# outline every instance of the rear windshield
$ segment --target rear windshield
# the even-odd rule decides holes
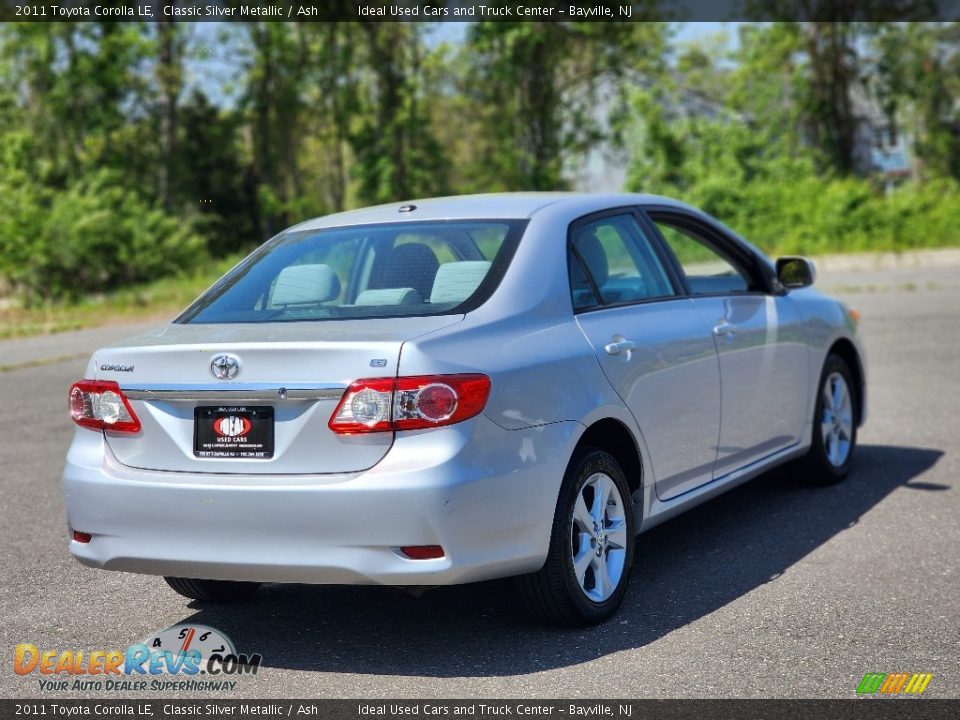
[[[497,286],[515,250],[526,221],[506,220],[410,222],[286,232],[270,240],[213,286],[175,321],[181,323],[249,323],[391,317],[464,313],[482,304]]]

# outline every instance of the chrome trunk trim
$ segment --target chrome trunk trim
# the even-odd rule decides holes
[[[126,397],[131,400],[158,401],[198,401],[207,402],[222,401],[255,402],[276,402],[284,400],[302,401],[307,400],[338,400],[346,390],[346,386],[319,385],[308,387],[283,387],[275,385],[250,385],[241,386],[195,385],[159,385],[148,388],[121,388]]]

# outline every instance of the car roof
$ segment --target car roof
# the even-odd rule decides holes
[[[691,210],[690,206],[672,199],[655,195],[620,193],[603,194],[563,192],[517,192],[456,196],[413,200],[386,204],[333,214],[308,220],[291,229],[298,230],[310,230],[330,227],[412,221],[464,219],[528,219],[548,206],[560,210],[565,204],[586,213],[612,207],[647,204],[668,205]]]

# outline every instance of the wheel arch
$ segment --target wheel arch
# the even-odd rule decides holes
[[[642,457],[636,440],[628,428],[619,420],[608,417],[596,421],[590,425],[578,440],[575,450],[584,447],[594,447],[608,452],[615,457],[623,470],[632,496],[642,488],[644,478]]]

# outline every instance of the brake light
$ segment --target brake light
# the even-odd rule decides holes
[[[141,431],[141,425],[129,402],[116,382],[83,380],[71,386],[69,397],[69,405],[72,418],[78,425],[92,429],[134,433]]]
[[[329,421],[329,428],[339,434],[344,434],[419,429],[455,424],[479,414],[485,407],[491,384],[487,376],[478,374],[447,375],[365,379],[354,382],[345,392]]]

